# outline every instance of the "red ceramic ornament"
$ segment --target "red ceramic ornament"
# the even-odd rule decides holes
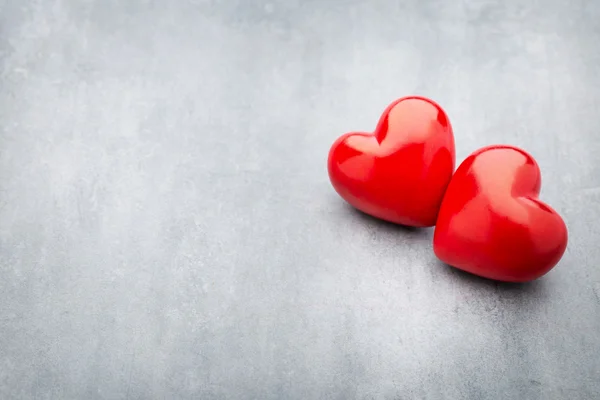
[[[483,148],[473,153],[459,166],[450,183],[443,200],[434,234],[434,252],[440,260],[459,269],[490,279],[511,282],[524,282],[536,279],[544,275],[556,265],[566,250],[568,235],[566,226],[560,215],[550,207],[538,199],[541,186],[541,175],[538,165],[531,155],[516,147],[495,145]]]
[[[455,152],[453,132],[448,116],[438,104],[424,97],[412,96],[398,99],[386,109],[380,119],[374,133],[348,133],[337,139],[330,149],[328,160],[329,177],[334,188],[340,196],[357,209],[378,218],[406,226],[425,227],[434,225],[444,193],[453,173],[455,164]]]

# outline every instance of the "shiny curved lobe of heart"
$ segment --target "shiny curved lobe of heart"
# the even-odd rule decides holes
[[[343,146],[338,147],[339,151],[335,160],[338,170],[350,180],[359,181],[369,180],[372,176],[375,170],[375,155],[378,145],[376,139],[373,135],[365,134],[356,134],[346,136],[343,140]],[[370,149],[371,151],[365,153],[365,149]]]

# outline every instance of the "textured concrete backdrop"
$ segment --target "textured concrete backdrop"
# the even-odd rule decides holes
[[[45,0],[0,0],[0,399],[600,399],[600,109],[600,1],[287,0],[259,1]],[[348,130],[371,130],[388,102],[409,93],[433,97],[448,111],[456,133],[458,162],[479,146],[505,142],[524,147],[538,159],[543,175],[542,198],[563,214],[570,230],[570,245],[560,265],[547,276],[529,285],[500,285],[460,273],[437,262],[431,250],[432,230],[406,230],[359,215],[339,200],[328,182],[325,160],[330,143]]]

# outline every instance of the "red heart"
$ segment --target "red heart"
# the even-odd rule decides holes
[[[416,96],[398,99],[386,109],[380,119],[374,133],[348,133],[337,139],[330,149],[328,161],[329,176],[333,186],[340,196],[357,209],[378,218],[403,225],[418,227],[434,226],[444,192],[451,178],[454,169],[455,157],[454,139],[451,124],[444,110],[432,100]]]
[[[434,253],[445,263],[476,275],[500,281],[519,282],[534,280],[544,275],[558,263],[566,249],[568,237],[566,225],[558,213],[538,199],[541,183],[541,175],[538,165],[531,155],[516,147],[495,145],[483,148],[473,153],[459,166],[448,187],[441,206],[434,234]]]

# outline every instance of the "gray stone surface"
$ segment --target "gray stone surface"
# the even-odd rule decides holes
[[[600,1],[569,1],[315,0],[232,1],[0,0],[0,399],[600,399],[600,59]],[[561,263],[547,277],[528,285],[499,285],[452,270],[436,261],[431,249],[432,230],[405,230],[362,216],[344,204],[329,185],[325,162],[330,143],[347,130],[371,130],[388,102],[409,93],[433,97],[448,111],[455,129],[459,161],[480,146],[499,142],[523,146],[539,160],[543,176],[542,198],[563,214],[570,230],[570,245]]]

